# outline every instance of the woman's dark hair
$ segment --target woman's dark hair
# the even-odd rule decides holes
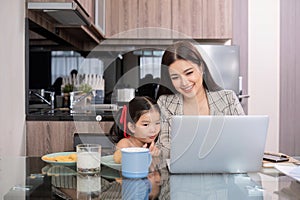
[[[126,119],[127,119],[126,123],[130,122],[134,124],[138,121],[141,116],[150,110],[157,110],[160,114],[160,110],[158,105],[154,100],[149,97],[143,96],[138,96],[134,98],[126,105],[127,107]],[[123,137],[124,139],[124,125],[120,123],[120,119],[122,114],[123,109],[121,109],[117,112],[115,121],[116,120],[114,124],[110,130],[109,136],[110,140],[114,143],[118,143]],[[127,128],[126,132],[130,135],[131,133],[129,129]]]
[[[72,69],[74,70],[71,70],[70,74],[73,78],[73,75],[77,76],[78,72],[76,69]]]
[[[58,77],[50,88],[50,91],[54,91],[55,93],[55,95],[61,95],[61,87],[63,80],[63,78],[62,77]]]
[[[213,79],[210,73],[206,63],[203,59],[200,53],[197,49],[191,42],[185,41],[180,41],[175,43],[171,46],[166,49],[163,55],[161,63],[161,77],[160,88],[158,93],[158,97],[161,94],[167,93],[168,94],[177,93],[177,92],[173,85],[169,75],[169,66],[173,63],[178,60],[183,60],[190,61],[196,64],[200,67],[200,65],[204,68],[202,69],[203,73],[203,84],[206,89],[210,91],[217,91],[222,89]]]

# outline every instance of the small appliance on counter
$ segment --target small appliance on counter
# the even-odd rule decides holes
[[[133,99],[134,97],[135,99],[135,92],[136,92],[134,88],[124,88],[122,89],[117,89],[117,96],[116,103],[119,105],[123,105],[127,103]]]

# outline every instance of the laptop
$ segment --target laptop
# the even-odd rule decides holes
[[[256,172],[261,169],[265,146],[269,120],[269,116],[260,115],[226,116],[194,116],[182,115],[182,116],[172,116],[171,135],[171,141],[169,167],[170,173],[237,173]]]

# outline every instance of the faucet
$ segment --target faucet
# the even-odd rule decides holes
[[[83,92],[81,91],[76,91],[74,92],[70,92],[70,109],[73,109],[76,103],[77,103],[84,99],[92,94],[93,96],[93,91],[89,92],[84,95],[81,95],[77,100],[75,97],[76,94],[79,94]]]
[[[37,93],[38,92],[29,91],[29,94],[32,94],[36,96],[42,100],[44,102],[50,106],[51,106],[52,111],[54,108],[55,92],[50,91],[46,91],[43,89],[41,89],[41,94]],[[45,92],[46,93],[50,94],[50,101],[49,101],[43,96],[45,96]]]

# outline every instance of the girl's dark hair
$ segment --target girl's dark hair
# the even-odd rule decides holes
[[[177,92],[173,85],[169,75],[169,66],[173,63],[178,60],[183,60],[190,61],[196,64],[200,67],[200,65],[204,68],[202,69],[203,73],[203,84],[206,89],[210,91],[217,91],[223,89],[218,85],[216,84],[211,75],[206,63],[203,59],[200,53],[197,49],[191,42],[185,41],[180,41],[175,43],[171,46],[166,49],[163,55],[161,63],[161,79],[160,86],[158,94],[158,96],[161,94],[172,94],[177,93]]]
[[[127,111],[126,116],[127,120],[126,123],[130,122],[134,124],[137,122],[142,115],[152,109],[157,110],[160,114],[160,110],[158,104],[152,98],[145,96],[138,96],[134,98],[126,105],[127,107]],[[118,143],[123,137],[124,139],[124,131],[123,129],[124,125],[120,124],[120,120],[122,113],[122,109],[121,109],[117,112],[115,121],[116,120],[114,124],[110,130],[109,136],[110,140],[114,143]],[[130,135],[131,133],[129,129],[127,128],[126,132]]]

